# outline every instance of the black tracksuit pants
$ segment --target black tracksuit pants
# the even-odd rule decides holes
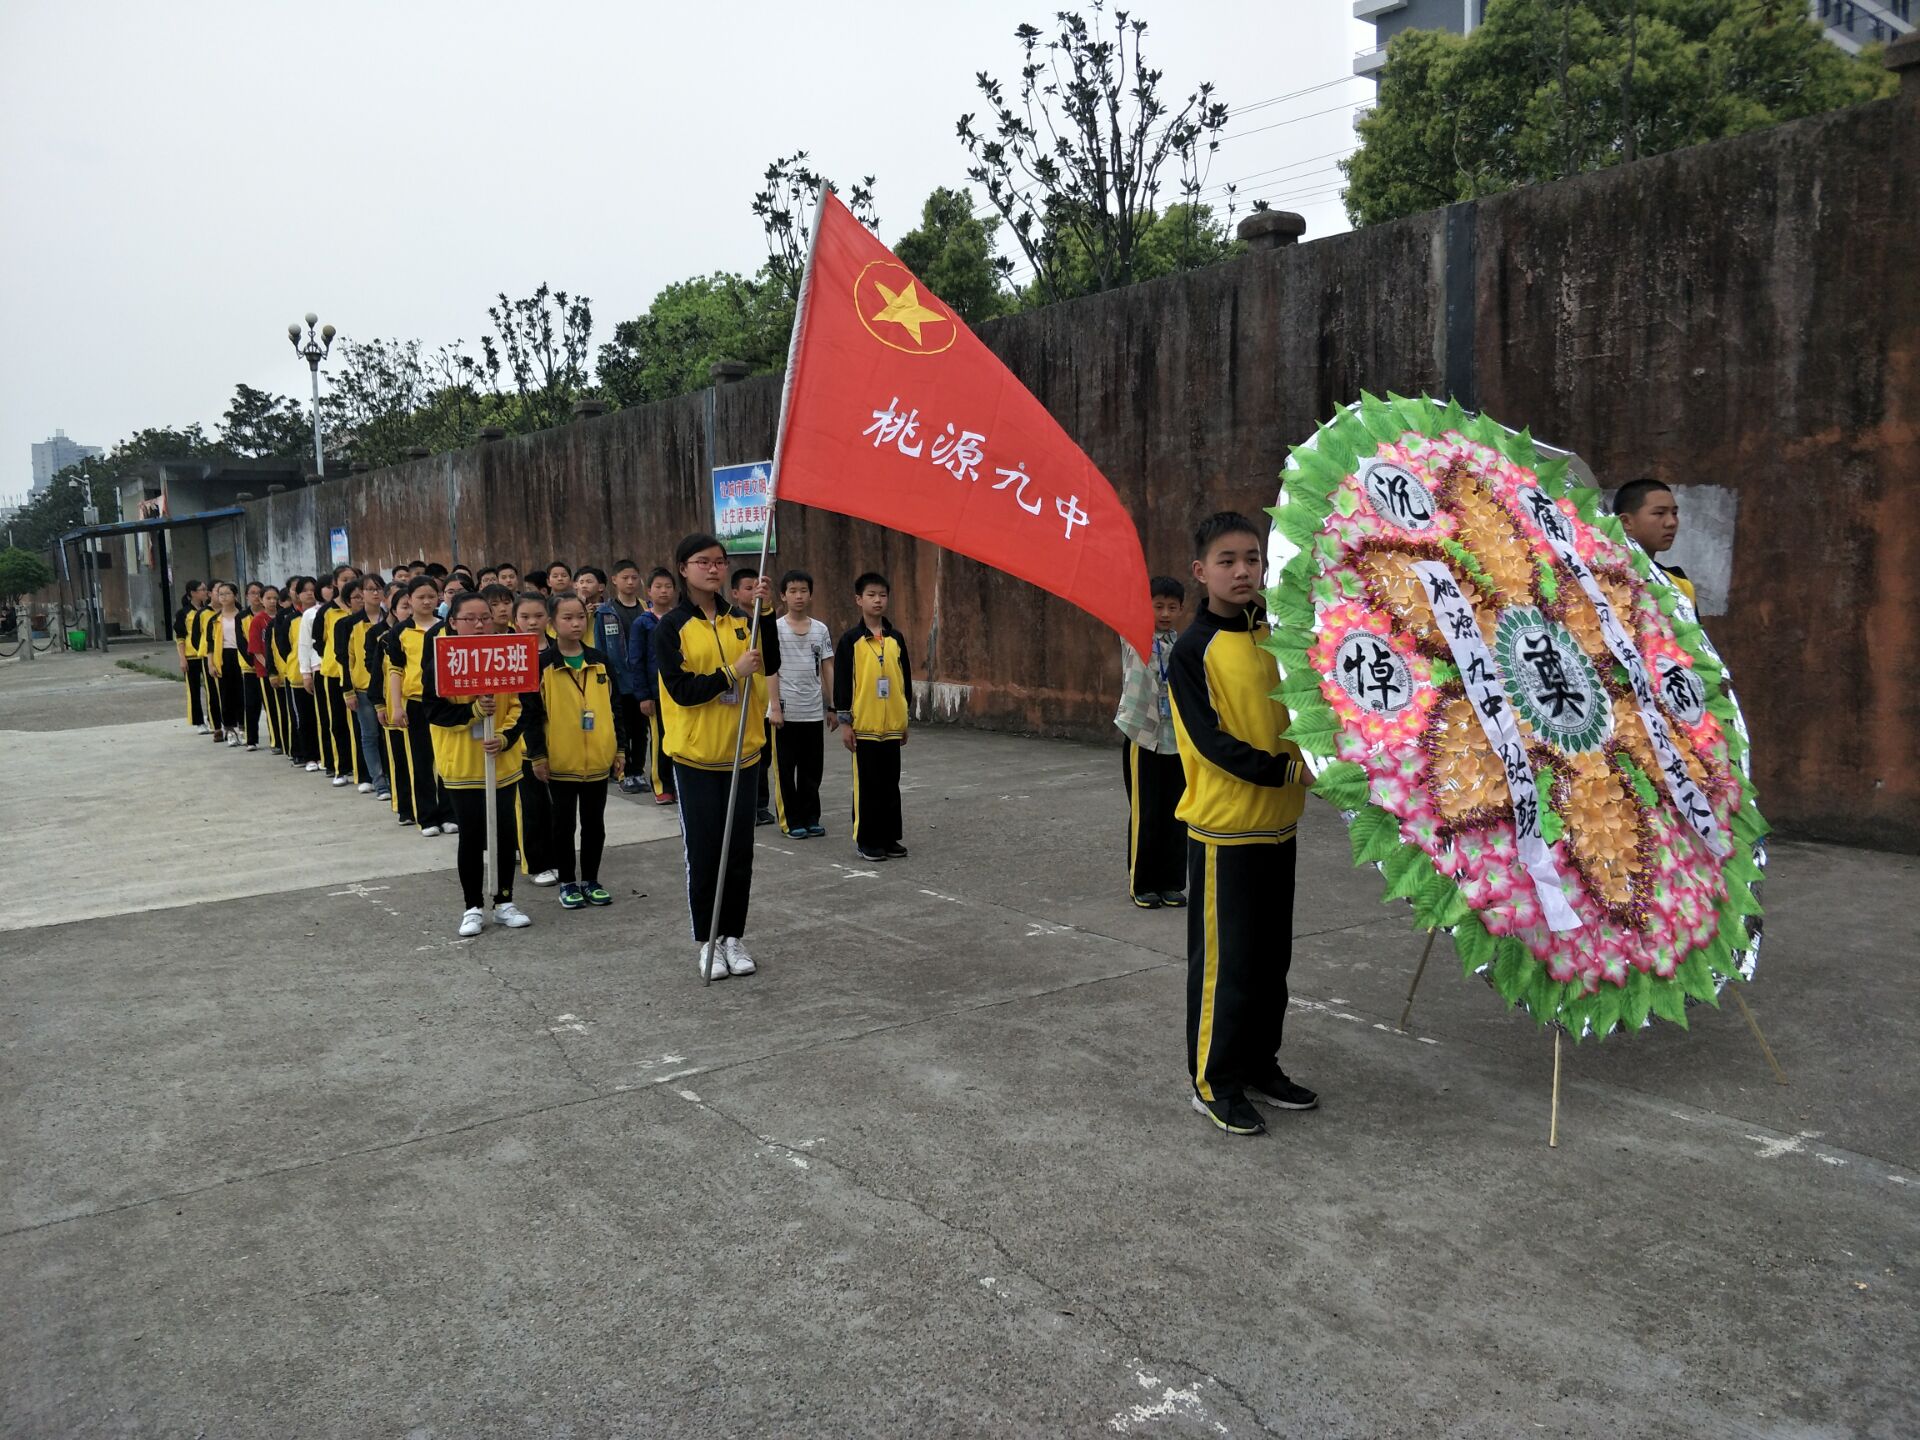
[[[900,788],[902,742],[897,740],[877,740],[857,739],[854,754],[852,813],[856,846],[868,849],[882,849],[900,842],[904,836]]]
[[[722,844],[731,774],[729,770],[710,771],[674,764],[673,771],[686,856],[689,900],[694,939],[702,944],[716,937],[711,932],[715,892],[723,865]],[[726,883],[718,935],[738,938],[744,935],[751,889],[754,836],[754,776],[743,769],[735,802],[732,841],[724,859]]]
[[[386,760],[386,770],[393,809],[400,819],[409,823],[414,823],[414,793],[411,775],[411,752],[407,730],[382,726],[380,732]]]
[[[1187,1042],[1190,1076],[1202,1100],[1237,1094],[1276,1063],[1287,1005],[1296,860],[1296,842],[1216,845],[1189,838],[1187,844],[1188,882],[1191,893],[1188,914]]]
[[[222,728],[230,733],[238,730],[242,727],[244,709],[243,666],[239,653],[231,648],[222,652],[217,678],[218,712],[225,722]]]
[[[208,723],[208,712],[205,702],[205,661],[198,658],[187,658],[184,663],[189,702],[189,724],[195,728]]]
[[[1184,793],[1184,774],[1178,754],[1164,754],[1143,750],[1130,740],[1124,740],[1122,755],[1123,782],[1129,799],[1128,860],[1131,893],[1136,896],[1181,892],[1187,883],[1187,828],[1175,815]]]
[[[360,756],[360,739],[355,718],[345,706],[346,689],[343,682],[322,676],[320,682],[324,689],[324,718],[329,727],[330,773],[358,782],[365,773]]]
[[[562,883],[597,884],[606,835],[605,820],[608,780],[590,781],[550,780],[547,787],[551,802],[552,818],[550,852]],[[575,832],[578,823],[578,867],[576,871]]]
[[[257,746],[260,738],[260,722],[264,705],[265,680],[253,671],[250,663],[242,670],[243,701],[245,724],[245,741],[248,746]]]
[[[301,764],[318,763],[320,759],[317,693],[310,691],[296,682],[290,682],[289,689],[292,706],[295,713],[295,747],[292,759]]]
[[[817,825],[821,817],[820,786],[823,772],[825,720],[788,721],[769,736],[778,774],[779,819],[782,829],[790,833],[800,828]]]
[[[466,909],[483,908],[485,903],[486,795],[484,787],[446,791],[453,817],[459,825],[457,853],[457,867]],[[517,783],[496,786],[496,817],[500,853],[494,866],[495,902],[511,901],[516,863],[515,791],[519,788]]]
[[[553,853],[553,806],[547,783],[539,780],[529,771],[524,771],[516,788],[521,850],[524,871],[531,875],[558,868]]]
[[[638,777],[645,773],[648,754],[648,719],[639,708],[639,697],[621,692],[615,699],[615,704],[628,739],[625,754],[625,776]]]
[[[449,819],[456,819],[444,789],[440,786],[434,764],[430,722],[427,718],[424,702],[410,699],[407,703],[407,740],[409,751],[409,771],[413,800],[412,814],[421,829],[443,826]]]

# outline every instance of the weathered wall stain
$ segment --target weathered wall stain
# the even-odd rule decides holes
[[[987,324],[981,334],[1111,478],[1141,528],[1151,570],[1185,576],[1191,526],[1209,511],[1270,505],[1288,447],[1358,391],[1438,391],[1447,373],[1468,375],[1486,412],[1581,453],[1607,485],[1642,474],[1727,488],[1739,500],[1727,616],[1708,623],[1735,677],[1755,738],[1760,793],[1775,822],[1797,833],[1920,849],[1920,633],[1920,297],[1909,243],[1920,200],[1915,104],[1897,99],[1478,203],[1458,216],[1453,262],[1470,255],[1471,323],[1447,327],[1448,216],[1441,211]],[[324,561],[328,526],[347,524],[355,558],[384,568],[403,556],[484,562],[664,560],[680,535],[711,525],[707,467],[769,457],[778,416],[779,379],[761,379],[251,503],[247,552],[270,577]],[[861,569],[885,570],[919,670],[944,686],[930,711],[982,726],[1069,735],[1105,735],[1118,683],[1118,641],[1067,605],[977,564],[837,514],[780,506],[777,566],[812,569],[830,625],[852,620],[848,586]],[[715,454],[705,453],[707,404],[714,406]]]

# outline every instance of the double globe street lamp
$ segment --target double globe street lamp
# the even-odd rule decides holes
[[[324,477],[324,465],[318,381],[318,366],[328,355],[337,331],[331,323],[317,328],[318,316],[310,311],[304,317],[305,325],[304,341],[301,324],[295,322],[287,327],[288,337],[296,352],[309,363],[312,379],[313,427],[316,474]]]

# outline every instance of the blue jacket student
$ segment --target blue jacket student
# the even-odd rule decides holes
[[[595,639],[592,645],[606,658],[618,694],[644,698],[634,686],[632,670],[629,661],[628,642],[618,610],[611,601],[603,601],[596,608],[592,617]]]
[[[652,638],[660,619],[650,608],[638,616],[631,627],[625,651],[628,671],[636,698],[645,701],[658,699],[658,662],[653,653]]]

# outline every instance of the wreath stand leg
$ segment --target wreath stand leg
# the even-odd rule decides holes
[[[1405,1008],[1398,1027],[1404,1031],[1409,1024],[1414,997],[1437,937],[1437,929],[1429,928],[1425,945],[1407,994]]]
[[[1744,1000],[1736,983],[1727,987],[1756,1040],[1779,1085],[1786,1086],[1790,1083],[1783,1069],[1774,1055],[1755,1017]]]
[[[1557,1148],[1557,1133],[1558,1115],[1561,1081],[1561,1029],[1556,1025],[1554,1029],[1554,1050],[1549,1137],[1548,1142],[1549,1148]]]

